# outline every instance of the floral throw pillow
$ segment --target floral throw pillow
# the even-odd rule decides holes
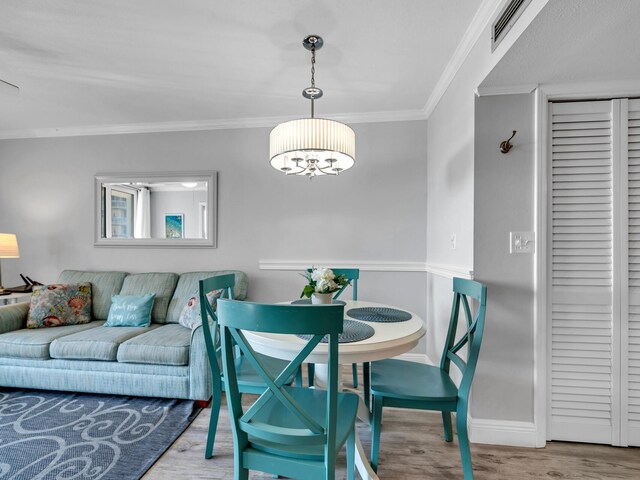
[[[27,328],[37,328],[81,324],[85,324],[91,322],[91,284],[87,282],[78,284],[56,284],[34,287],[31,299],[27,322]]]
[[[199,293],[195,292],[193,296],[188,301],[181,312],[178,323],[187,328],[194,329],[202,323],[202,320],[199,301]],[[215,312],[216,309],[217,299],[220,298],[224,290],[220,289],[207,293],[207,299]]]

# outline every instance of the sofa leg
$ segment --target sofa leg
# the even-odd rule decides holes
[[[209,408],[211,407],[211,403],[212,399],[211,397],[207,400],[195,400],[194,404],[194,408]]]

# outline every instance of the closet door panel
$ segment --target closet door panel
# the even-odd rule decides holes
[[[622,399],[623,421],[623,431],[626,425],[626,440],[626,444],[640,447],[640,100],[629,100],[628,105],[628,119],[626,127],[626,152],[628,164],[627,182],[628,196],[628,313],[624,322],[624,328],[621,345],[623,351],[622,358],[622,364],[623,385],[627,386]]]
[[[557,103],[551,105],[551,228],[552,242],[551,275],[551,320],[550,423],[549,434],[551,439],[604,443],[612,443],[615,419],[614,410],[615,395],[613,391],[614,359],[613,321],[615,316],[614,293],[614,171],[612,147],[612,101]]]

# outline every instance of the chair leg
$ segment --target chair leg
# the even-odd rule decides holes
[[[473,475],[469,442],[467,428],[467,409],[465,404],[463,409],[459,407],[456,414],[456,425],[463,470],[464,480],[473,480]]]
[[[346,451],[347,473],[347,480],[355,480],[355,440],[356,430],[355,424],[347,440],[346,445]]]
[[[370,363],[366,361],[363,365],[363,379],[364,401],[366,406],[368,410],[371,410],[370,405]]]
[[[221,392],[213,392],[212,400],[210,418],[206,447],[205,452],[205,458],[208,459],[213,456],[213,450],[214,444],[217,428],[218,419],[221,406]]]
[[[380,443],[381,423],[382,419],[383,397],[374,395],[373,398],[373,409],[371,423],[372,434],[371,453],[371,466],[375,473],[377,472],[378,462],[378,458]]]
[[[335,480],[335,470],[336,458],[337,454],[334,447],[329,447],[329,448],[325,445],[326,458],[325,459],[325,480]]]
[[[358,376],[357,365],[358,364],[354,363],[352,365],[352,370],[353,386],[354,388],[358,388]]]
[[[447,412],[443,411],[442,414],[443,423],[444,429],[444,438],[446,442],[451,442],[453,439],[452,425],[451,416],[451,412]]]
[[[302,368],[303,367],[299,366],[296,373],[296,380],[295,378],[296,387],[300,387],[301,389],[303,386],[302,381]]]
[[[249,480],[249,469],[242,468],[237,465],[236,464],[236,468],[234,468],[234,480]]]
[[[308,379],[309,387],[315,386],[314,385],[314,384],[315,364],[311,363],[309,363],[308,365],[307,363],[308,369]]]

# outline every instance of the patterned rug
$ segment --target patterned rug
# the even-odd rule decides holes
[[[95,479],[106,480],[139,479],[188,426],[197,414],[193,401],[41,391],[34,391],[0,388],[0,479],[5,480],[70,480]]]

